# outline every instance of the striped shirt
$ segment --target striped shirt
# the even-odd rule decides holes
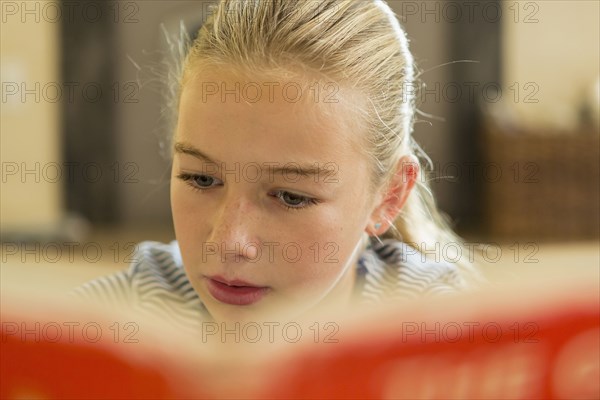
[[[128,269],[86,283],[72,291],[74,295],[110,306],[129,306],[134,312],[157,316],[186,330],[197,329],[202,322],[212,320],[210,315],[192,286],[184,270],[178,245],[176,241],[167,244],[149,241],[140,244],[134,261]],[[355,292],[360,303],[375,304],[388,300],[436,295],[460,291],[465,285],[456,267],[448,263],[432,262],[428,260],[419,252],[405,243],[392,239],[385,239],[381,242],[370,238],[367,245],[358,259]]]

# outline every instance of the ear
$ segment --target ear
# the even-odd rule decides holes
[[[365,231],[371,236],[375,235],[379,236],[386,232],[390,227],[390,222],[394,221],[405,203],[415,184],[418,177],[420,167],[418,159],[413,155],[408,155],[401,158],[397,164],[396,171],[389,183],[383,190],[380,196],[380,202],[375,208],[369,220],[369,224]]]

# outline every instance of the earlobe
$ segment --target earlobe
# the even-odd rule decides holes
[[[387,227],[381,227],[383,226],[381,222],[374,222],[376,223],[371,222],[368,227],[365,231],[370,236],[378,236],[385,232],[387,229]]]

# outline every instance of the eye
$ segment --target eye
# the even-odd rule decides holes
[[[182,173],[178,175],[177,174],[177,178],[185,182],[193,188],[199,190],[205,190],[213,186],[216,181],[220,182],[221,181],[213,177],[207,175],[197,174]]]
[[[318,200],[316,199],[300,195],[285,191],[277,191],[274,196],[278,198],[282,201],[283,206],[291,210],[297,210],[309,207],[318,204]]]

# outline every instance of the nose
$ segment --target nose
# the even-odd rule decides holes
[[[225,196],[221,206],[216,213],[212,223],[210,233],[208,237],[210,242],[215,244],[218,248],[218,252],[221,260],[235,262],[245,259],[253,260],[257,258],[259,242],[255,237],[256,229],[257,209],[246,197],[229,193]]]

